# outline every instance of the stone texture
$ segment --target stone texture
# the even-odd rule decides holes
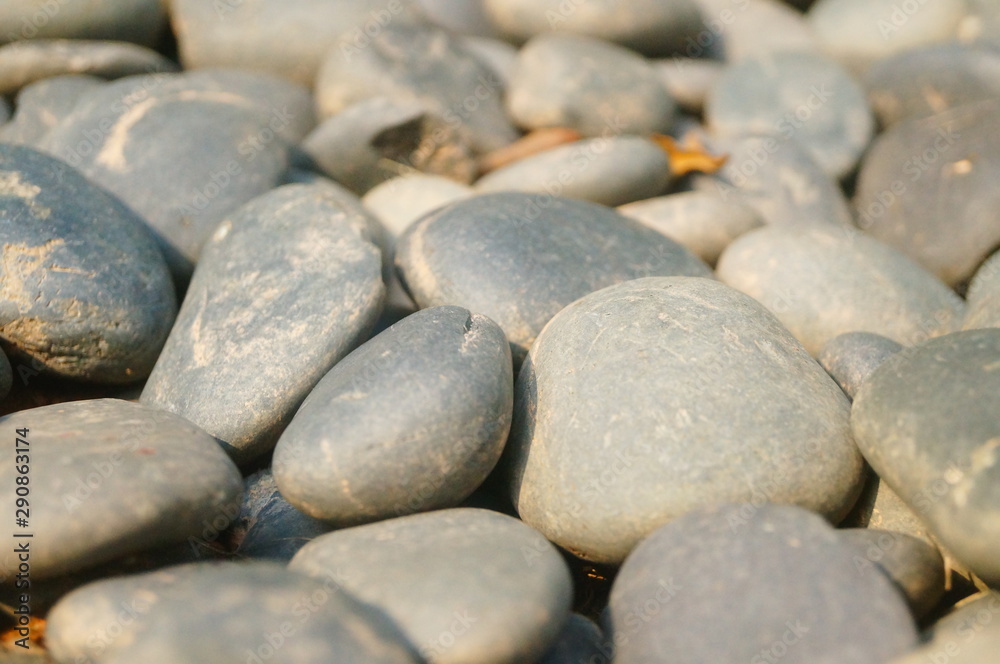
[[[904,121],[877,137],[862,163],[854,202],[859,226],[877,238],[903,251],[951,285],[970,277],[976,268],[1000,241],[1000,225],[995,223],[995,211],[1000,202],[1000,191],[994,186],[996,169],[1000,167],[1000,102],[994,100],[939,113],[929,118]]]
[[[32,532],[30,564],[31,580],[47,578],[86,568],[127,554],[166,545],[201,533],[205,522],[238,507],[242,491],[241,475],[211,436],[178,416],[133,403],[114,399],[100,399],[57,404],[18,412],[1,419],[6,431],[10,432],[13,449],[15,432],[27,428],[27,442],[30,471],[30,511],[28,528],[11,528],[11,533]],[[0,478],[12,488],[24,459],[16,459],[13,451],[0,467]],[[23,540],[9,534],[1,564],[5,574],[17,569],[16,543]],[[2,504],[13,517],[15,513],[15,493],[12,489]]]
[[[505,100],[510,117],[523,128],[565,127],[577,130],[586,136],[596,136],[609,131],[631,134],[665,133],[670,128],[676,105],[650,64],[630,50],[598,39],[563,33],[550,33],[535,37],[520,49],[516,66]]]
[[[967,311],[963,325],[963,329],[992,328],[1000,327],[1000,252],[993,255],[980,266],[971,282],[967,295]]]
[[[11,95],[27,85],[53,76],[73,74],[82,75],[92,75],[107,79],[113,79],[136,74],[146,74],[177,71],[177,65],[153,50],[130,43],[99,41],[65,40],[26,40],[0,47],[0,95]]]
[[[513,518],[481,509],[455,509],[410,516],[334,532],[320,537],[306,545],[290,563],[290,569],[323,578],[334,572],[343,588],[368,605],[384,611],[405,634],[423,659],[444,664],[513,664],[538,659],[555,640],[569,616],[572,587],[566,564],[555,548],[538,533]]]
[[[884,363],[863,386],[855,400],[851,423],[859,447],[875,471],[920,516],[951,554],[988,584],[1000,581],[1000,567],[996,553],[1000,539],[1000,500],[997,493],[1000,452],[1000,423],[996,417],[1000,396],[1000,329],[962,331],[931,340],[915,349],[900,352]]]
[[[579,297],[615,283],[644,276],[681,274],[708,277],[711,273],[707,266],[675,242],[608,209],[585,202],[533,194],[501,193],[462,200],[428,215],[410,227],[398,241],[396,263],[407,290],[421,308],[452,304],[483,314],[498,323],[511,343],[515,364],[519,364],[538,333],[551,317]]]
[[[803,509],[780,505],[763,505],[747,514],[746,505],[725,505],[688,515],[656,531],[630,555],[615,580],[610,599],[610,619],[617,648],[615,664],[662,661],[679,664],[711,662],[764,662],[770,659],[789,664],[880,664],[917,646],[916,629],[902,596],[887,578],[874,568],[860,573],[853,563],[851,550],[821,518]],[[752,597],[752,605],[742,602]]]
[[[0,144],[0,242],[2,249],[0,272],[0,336],[9,352],[51,372],[68,377],[106,383],[129,383],[148,376],[176,314],[175,294],[164,259],[143,221],[111,194],[92,184],[64,163],[27,147]]]
[[[961,299],[935,276],[899,251],[860,232],[814,225],[810,227],[790,228],[769,227],[743,235],[729,246],[719,260],[717,274],[721,281],[755,298],[771,310],[812,355],[816,355],[828,341],[841,334],[858,331],[873,332],[905,345],[915,345],[927,339],[957,330],[964,315],[964,305]]]
[[[764,306],[725,285],[707,279],[676,277],[640,279],[610,287],[577,300],[552,319],[537,339],[517,379],[514,420],[504,460],[514,501],[521,518],[558,544],[589,561],[618,563],[646,536],[660,526],[702,506],[732,501],[793,503],[817,511],[836,523],[849,511],[863,483],[863,461],[850,436],[848,400],[834,382]]]
[[[414,664],[417,660],[390,622],[378,610],[363,605],[339,587],[335,577],[312,579],[271,563],[228,563],[178,566],[149,574],[104,580],[86,586],[65,597],[47,616],[46,643],[59,662],[92,661],[119,663],[140,661],[155,664],[217,663],[334,661],[352,664]]]
[[[0,34],[0,43],[11,42],[23,39],[63,38],[81,40],[121,40],[151,46],[158,40],[166,24],[166,6],[159,0],[101,0],[85,3],[63,2],[40,2],[36,0],[9,0],[0,7],[0,24],[5,28]]]
[[[607,136],[584,140],[556,147],[519,160],[485,175],[475,183],[475,190],[483,193],[518,191],[581,199],[609,206],[615,206],[663,194],[671,177],[667,154],[650,140],[635,136]]]
[[[8,124],[0,126],[0,142],[29,145],[34,145],[75,108],[76,104],[83,95],[102,86],[104,82],[100,79],[92,76],[76,75],[65,75],[51,77],[26,86],[18,93],[16,100],[16,112]]]
[[[870,332],[848,332],[836,336],[825,342],[816,358],[820,363],[841,387],[847,396],[853,399],[860,387],[883,362],[904,348],[900,344],[886,337]]]
[[[272,462],[276,482],[284,497],[303,512],[336,524],[352,524],[458,505],[483,482],[499,458],[510,427],[513,380],[509,346],[501,329],[487,317],[450,306],[424,309],[393,325],[338,363],[312,391],[277,444]]]
[[[235,461],[244,462],[270,450],[302,401],[331,367],[365,339],[380,312],[384,293],[379,250],[374,244],[364,216],[341,203],[321,185],[286,185],[255,199],[221,223],[206,244],[175,325],[141,396],[142,403],[182,415],[218,438]]]

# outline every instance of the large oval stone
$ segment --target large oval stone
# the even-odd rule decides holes
[[[513,428],[505,457],[512,496],[521,518],[561,546],[588,560],[616,563],[655,528],[701,506],[733,501],[765,501],[802,505],[836,522],[848,512],[863,483],[863,461],[849,433],[849,402],[840,389],[771,313],[756,301],[720,283],[706,279],[675,277],[641,279],[610,287],[578,300],[555,316],[538,337],[517,379]]]

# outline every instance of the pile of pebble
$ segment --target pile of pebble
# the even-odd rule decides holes
[[[1000,245],[1000,4],[987,0],[8,0],[0,4],[0,615],[0,662],[486,664],[995,664],[1000,640]]]

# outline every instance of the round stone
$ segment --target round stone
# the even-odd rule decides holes
[[[903,346],[889,338],[870,332],[849,332],[835,336],[825,343],[817,356],[818,361],[837,382],[848,396],[853,399],[860,387],[883,362],[894,354],[902,350]]]
[[[757,58],[747,58],[727,68],[711,91],[705,105],[705,121],[713,132],[725,136],[753,133],[779,136],[783,140],[794,140],[800,143],[827,174],[834,178],[843,178],[851,172],[874,134],[874,119],[863,90],[838,64],[819,55],[800,53],[779,53]]]
[[[13,451],[0,467],[0,478],[12,488],[23,464],[30,463],[30,526],[11,529],[0,564],[4,570],[17,570],[17,533],[30,532],[38,546],[31,548],[30,573],[33,580],[69,573],[128,554],[196,537],[215,519],[231,522],[229,515],[237,513],[242,492],[242,479],[238,470],[211,436],[178,416],[130,402],[113,399],[96,399],[46,406],[17,412],[4,418],[13,446],[27,450],[28,461],[16,461]],[[11,515],[15,515],[15,490],[1,501]],[[23,442],[14,444],[15,433]]]
[[[51,129],[72,112],[80,98],[85,94],[103,85],[103,81],[93,76],[75,75],[64,75],[51,77],[25,86],[17,95],[15,115],[7,125],[0,125],[0,142],[28,145],[35,145]]]
[[[709,268],[684,248],[660,234],[597,204],[537,194],[503,193],[475,197],[449,205],[415,223],[400,237],[395,261],[407,289],[421,308],[452,304],[486,315],[503,329],[511,345],[516,365],[520,363],[541,328],[561,309],[586,294],[621,281],[655,275],[711,276]]]
[[[36,0],[9,0],[0,5],[0,25],[4,26],[4,31],[0,33],[0,43],[35,39],[62,38],[78,40],[121,40],[152,46],[159,39],[166,23],[167,8],[161,0],[99,0],[82,4],[70,2],[40,2]]]
[[[991,328],[1000,328],[1000,252],[997,252],[980,266],[971,282],[967,295],[967,312],[963,325],[963,329]]]
[[[859,573],[852,560],[852,550],[840,540],[838,533],[816,515],[794,506],[764,504],[757,507],[745,504],[720,506],[688,515],[657,530],[628,557],[613,585],[609,605],[616,664],[669,661],[678,664],[781,661],[785,664],[880,664],[917,646],[916,628],[900,591],[873,565]],[[743,598],[753,598],[753,609],[735,610]]]
[[[144,222],[114,196],[93,184],[63,162],[26,147],[0,144],[0,335],[7,351],[62,376],[104,383],[130,383],[148,376],[176,315],[175,293],[164,259]]]
[[[354,524],[458,505],[483,482],[499,458],[510,427],[513,379],[509,345],[501,329],[486,317],[452,306],[424,309],[396,323],[338,363],[312,391],[279,441],[273,457],[274,476],[283,496],[303,512],[336,524]]]
[[[342,530],[318,537],[301,549],[289,565],[292,570],[323,578],[334,574],[343,589],[366,604],[384,612],[407,637],[423,660],[447,664],[514,664],[536,660],[553,644],[569,616],[572,588],[569,572],[560,554],[545,538],[516,519],[486,510],[463,508],[414,515]]]
[[[437,175],[413,173],[388,180],[373,188],[364,195],[361,200],[363,204],[384,226],[389,236],[391,248],[394,248],[395,240],[413,223],[425,215],[447,204],[472,196],[474,192],[471,188],[448,178]]]
[[[506,97],[506,108],[516,123],[525,128],[565,127],[577,130],[586,136],[596,136],[609,131],[631,134],[665,133],[670,128],[676,106],[649,63],[628,49],[594,38],[562,33],[551,33],[535,37],[522,47]]]
[[[699,507],[731,501],[792,503],[806,507],[837,521],[849,511],[863,483],[863,461],[850,436],[849,402],[839,388],[772,314],[756,301],[718,282],[697,278],[645,278],[613,286],[582,298],[555,315],[534,343],[516,382],[514,420],[504,459],[513,499],[521,518],[561,546],[587,560],[618,564],[637,543],[658,527]]]
[[[1000,562],[996,555],[1000,541],[1000,495],[995,488],[1000,484],[1000,422],[995,415],[1000,406],[1000,329],[987,329],[958,332],[933,339],[918,347],[901,352],[886,361],[861,388],[855,400],[851,421],[857,444],[872,467],[922,519],[949,552],[988,584],[1000,582]]]
[[[816,355],[826,342],[841,334],[860,331],[879,334],[904,345],[915,345],[929,338],[957,330],[964,315],[964,305],[961,299],[935,276],[901,252],[858,231],[813,225],[808,227],[769,227],[746,234],[731,244],[719,260],[717,274],[721,281],[755,298],[773,312],[811,354]]]

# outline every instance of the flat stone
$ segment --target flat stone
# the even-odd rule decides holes
[[[11,95],[27,85],[54,76],[72,74],[97,76],[108,80],[136,74],[146,74],[177,71],[178,67],[173,62],[151,49],[126,42],[36,39],[17,42],[0,47],[0,95]]]
[[[461,508],[409,516],[325,534],[306,545],[289,564],[290,569],[323,578],[334,572],[342,588],[369,606],[383,610],[405,634],[422,659],[443,664],[511,664],[536,660],[554,643],[569,615],[572,587],[569,572],[560,554],[543,536],[517,520],[488,510]]]
[[[218,515],[237,511],[242,491],[242,480],[238,470],[210,435],[178,416],[134,403],[115,399],[96,399],[40,407],[11,414],[0,420],[12,437],[20,429],[27,429],[27,446],[31,476],[29,527],[13,529],[1,561],[5,570],[17,569],[16,533],[31,532],[31,579],[42,579],[76,571],[134,552],[151,549],[198,535]],[[13,452],[0,468],[0,478],[13,487],[18,468]],[[14,515],[15,495],[11,490],[3,505]]]
[[[97,382],[119,384],[137,381],[148,375],[170,329],[177,311],[174,289],[164,259],[145,223],[118,199],[93,184],[63,162],[24,146],[0,144],[0,240],[3,252],[0,274],[0,336],[7,351],[57,375]]]
[[[824,343],[816,357],[819,362],[842,388],[847,396],[853,399],[860,387],[883,362],[894,354],[903,349],[902,345],[884,336],[869,332],[849,332],[835,336]]]
[[[243,502],[235,529],[238,533],[237,538],[236,556],[248,559],[269,559],[287,563],[307,542],[332,530],[331,526],[296,509],[280,493],[270,470],[262,470],[246,478]]]
[[[905,656],[892,660],[891,664],[925,664],[929,662],[947,662],[951,664],[994,664],[1000,643],[1000,623],[997,619],[1000,615],[1000,593],[994,592],[982,593],[962,601],[948,614],[932,625],[925,636],[926,642],[922,647]]]
[[[9,394],[13,384],[13,371],[9,360],[4,352],[0,348],[0,401]]]
[[[380,32],[386,25],[419,21],[420,12],[412,0],[340,0],[331,3],[326,0],[221,0],[217,4],[196,0],[173,0],[171,4],[171,19],[178,42],[180,57],[185,69],[232,67],[250,69],[283,77],[311,88],[324,57],[334,49],[347,55],[361,52],[371,44],[371,34]]]
[[[485,175],[475,183],[474,188],[483,193],[510,191],[528,192],[586,200],[608,206],[615,206],[659,195],[665,191],[671,178],[669,163],[666,153],[650,140],[636,136],[602,136],[559,146],[519,160]]]
[[[654,61],[652,64],[661,82],[682,109],[694,113],[701,113],[711,90],[721,77],[726,67],[721,61],[676,56],[671,58]]]
[[[692,0],[616,0],[598,3],[569,3],[559,0],[483,0],[483,5],[488,16],[501,32],[516,42],[524,42],[536,35],[554,31],[591,37],[622,45],[647,55],[661,55],[668,54],[683,46],[685,38],[701,28],[702,20],[697,3]]]
[[[634,202],[619,207],[617,211],[675,240],[710,265],[714,265],[722,253],[736,238],[764,224],[763,218],[752,208],[735,200],[725,201],[709,192],[694,191],[673,194]]]
[[[838,179],[849,175],[874,134],[874,119],[863,90],[837,63],[820,55],[788,52],[756,58],[746,58],[727,68],[711,91],[705,105],[706,122],[712,132],[725,136],[755,133],[778,136],[783,140],[795,140],[801,144],[828,175]]]
[[[515,362],[518,366],[542,327],[565,306],[588,293],[616,283],[648,275],[674,275],[711,276],[708,266],[672,240],[609,209],[591,203],[537,194],[499,193],[459,201],[426,216],[406,230],[397,244],[396,264],[406,288],[421,308],[451,304],[484,314],[500,325],[511,344]]]
[[[270,450],[304,398],[330,368],[365,339],[380,312],[384,293],[379,249],[374,245],[364,216],[342,204],[321,185],[285,185],[255,199],[220,224],[205,246],[176,323],[141,396],[142,403],[182,415],[219,439],[236,462],[245,462]]]
[[[59,38],[83,40],[120,40],[151,46],[157,42],[166,24],[166,6],[159,0],[101,0],[84,4],[67,2],[41,4],[36,0],[11,0],[0,5],[0,25],[6,26],[4,32],[0,34],[0,44],[25,39],[44,39]]]
[[[594,622],[584,616],[574,613],[570,617],[555,643],[538,662],[538,664],[588,664],[592,662],[610,661],[608,658],[613,649],[605,639],[601,630]]]
[[[728,160],[721,170],[711,175],[693,174],[692,181],[694,190],[712,192],[725,202],[737,201],[755,208],[768,224],[779,226],[796,226],[815,223],[844,227],[853,227],[851,212],[843,193],[836,183],[795,140],[781,136],[761,136],[736,137],[711,140],[711,147],[715,153],[729,155]]]
[[[946,549],[971,571],[988,583],[997,583],[1000,578],[997,551],[1000,544],[1000,502],[995,488],[998,484],[1000,425],[995,415],[1000,405],[1000,375],[996,371],[1000,348],[1000,329],[962,331],[933,339],[916,348],[898,353],[887,361],[864,383],[855,400],[852,416],[852,426],[857,444],[875,471],[918,514]]]
[[[858,331],[877,333],[904,345],[915,345],[931,337],[956,331],[964,315],[964,302],[935,276],[898,250],[856,230],[814,226],[809,227],[768,227],[743,235],[729,246],[718,261],[717,274],[721,281],[755,298],[773,312],[811,354],[816,355],[828,341],[841,334]]]
[[[304,513],[342,526],[441,508],[457,506],[485,480],[499,458],[510,427],[513,381],[509,345],[501,329],[492,320],[456,306],[427,308],[400,321],[340,361],[311,392],[277,444],[272,462],[275,479],[283,496]]]
[[[801,13],[780,0],[697,0],[705,23],[704,28],[700,32],[688,36],[684,45],[683,54],[691,58],[713,57],[730,63],[737,62],[745,58],[765,56],[783,52],[816,53],[820,51],[813,31]]]
[[[634,546],[661,525],[701,507],[731,501],[790,503],[811,509],[836,522],[848,512],[862,488],[864,463],[851,438],[848,400],[835,383],[764,306],[729,287],[708,279],[676,277],[640,279],[610,287],[577,300],[553,318],[536,340],[519,374],[515,391],[514,419],[504,461],[514,502],[522,519],[553,541],[588,561],[620,563]]]
[[[807,14],[807,19],[824,51],[858,73],[863,73],[874,63],[887,57],[929,44],[954,40],[960,23],[967,9],[964,0],[943,0],[904,7],[895,0],[817,0]]]
[[[965,319],[963,323],[963,329],[991,328],[1000,327],[1000,252],[993,255],[980,266],[972,280],[967,295],[967,310]]]
[[[417,661],[393,626],[378,610],[363,605],[338,586],[336,577],[312,579],[274,563],[190,564],[138,576],[107,579],[86,586],[65,597],[47,616],[46,645],[58,661],[145,662],[152,664],[183,664],[209,661],[223,664],[268,661],[277,653],[281,662],[334,661],[355,664],[413,664]]]
[[[376,97],[350,106],[324,121],[303,140],[301,148],[325,174],[362,195],[375,186],[404,172],[418,171],[445,176],[462,183],[470,183],[476,174],[477,166],[471,148],[454,127],[439,117],[426,111],[424,105],[416,101],[396,102],[384,97]]]
[[[922,539],[893,531],[863,528],[837,530],[841,540],[853,550],[853,561],[860,574],[868,571],[873,565],[877,565],[905,595],[914,617],[919,619],[928,614],[941,599],[945,591],[945,562],[936,547]]]
[[[510,143],[518,137],[503,111],[503,81],[491,68],[484,64],[455,37],[442,30],[395,23],[390,23],[374,36],[366,48],[345,53],[338,49],[330,51],[316,77],[317,108],[323,118],[334,115],[355,103],[379,96],[385,96],[397,102],[417,102],[461,131],[463,137],[480,153],[497,149]]]
[[[577,130],[586,136],[598,136],[609,132],[633,134],[666,133],[671,126],[676,106],[651,65],[644,59],[628,49],[594,38],[562,33],[550,33],[534,37],[519,50],[518,61],[506,97],[506,107],[512,119],[523,128],[565,127]]]
[[[76,75],[63,75],[48,78],[26,86],[17,94],[15,114],[8,124],[0,126],[0,142],[30,145],[35,144],[74,109],[81,96],[102,86],[104,81],[94,76]]]
[[[965,106],[924,119],[905,120],[883,133],[875,140],[862,163],[854,202],[859,226],[875,237],[899,249],[952,285],[967,279],[1000,242],[1000,225],[994,223],[996,209],[1000,202],[1000,191],[994,185],[996,171],[1000,166],[1000,102],[993,101]]]
[[[917,633],[903,596],[883,574],[872,568],[860,574],[852,560],[852,551],[831,527],[815,514],[793,506],[764,504],[755,508],[749,505],[725,505],[693,513],[657,530],[630,555],[613,584],[609,607],[613,636],[617,645],[615,664],[662,661],[680,664],[712,662],[764,662],[770,659],[788,664],[880,664],[917,646]],[[752,610],[733,610],[743,598],[753,598]]]
[[[85,176],[119,196],[157,231],[175,279],[186,283],[203,244],[226,215],[277,184],[288,164],[288,143],[297,143],[313,125],[312,100],[307,90],[283,80],[245,72],[211,71],[169,75],[150,75],[120,79],[83,98],[77,108],[40,142],[40,147],[80,170]]]

